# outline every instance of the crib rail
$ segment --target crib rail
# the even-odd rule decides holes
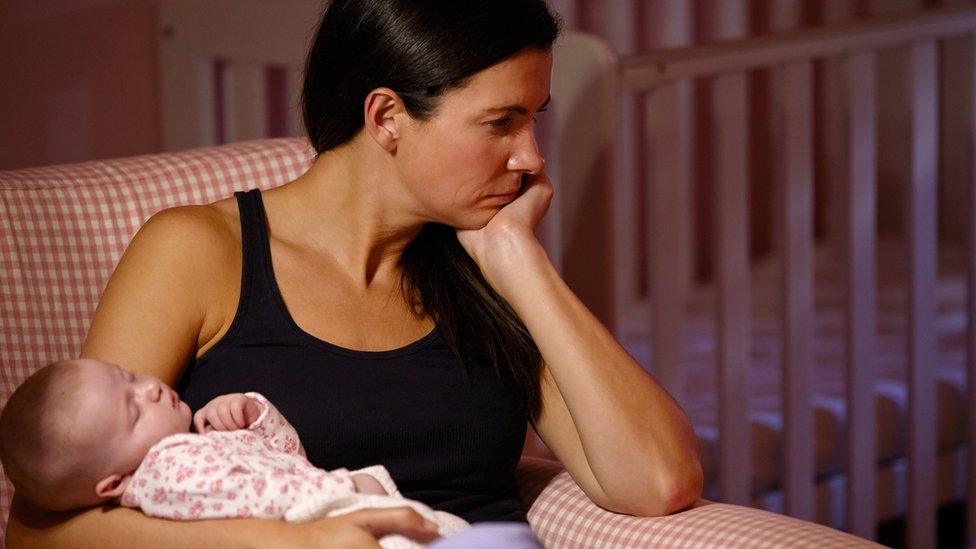
[[[691,283],[690,253],[676,249],[694,241],[687,219],[695,217],[687,190],[697,148],[683,117],[692,102],[692,79],[698,79],[709,99],[702,114],[708,121],[711,156],[699,160],[713,176],[714,265],[718,299],[720,494],[723,501],[748,505],[751,501],[750,454],[750,432],[745,401],[750,350],[748,166],[748,70],[769,68],[772,82],[773,149],[778,257],[782,263],[782,304],[785,505],[787,513],[802,519],[813,519],[814,476],[810,371],[813,367],[814,135],[814,62],[823,63],[822,77],[834,91],[834,112],[829,116],[841,140],[833,146],[838,185],[838,246],[846,260],[847,370],[847,530],[872,540],[876,535],[874,379],[877,191],[876,64],[883,50],[905,47],[908,79],[902,83],[908,115],[904,221],[908,264],[908,540],[910,547],[927,547],[935,544],[935,380],[932,366],[936,358],[935,309],[937,222],[936,191],[940,170],[969,189],[965,214],[968,266],[967,446],[976,444],[976,296],[976,204],[974,154],[976,130],[976,8],[967,6],[917,11],[765,37],[723,41],[712,45],[663,50],[620,60],[620,79],[625,93],[640,94],[646,103],[645,150],[635,152],[647,156],[646,205],[619,199],[617,219],[641,219],[634,209],[646,207],[647,265],[619,264],[625,273],[618,283],[618,307],[624,314],[637,312],[632,303],[646,303],[638,289],[636,269],[647,269],[654,374],[680,402],[685,389],[679,344],[683,325],[682,293]],[[976,458],[968,452],[968,546],[976,546]],[[951,157],[939,154],[939,94],[959,101],[950,119],[954,134],[942,130],[943,149],[959,152]],[[952,54],[966,72],[940,88],[939,57]],[[640,236],[624,228],[618,231],[616,257],[635,256]]]
[[[647,90],[679,79],[710,76],[759,68],[778,66],[792,62],[827,58],[865,52],[871,52],[908,44],[921,40],[933,40],[969,35],[976,26],[976,10],[970,6],[953,6],[945,8],[896,12],[866,20],[837,23],[818,28],[793,31],[780,35],[760,36],[736,40],[727,40],[694,47],[664,50],[622,58],[620,68],[623,76],[621,84],[625,90],[638,91]]]

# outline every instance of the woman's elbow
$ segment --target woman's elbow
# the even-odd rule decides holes
[[[700,499],[703,490],[704,480],[704,476],[700,467],[696,467],[690,471],[683,477],[668,491],[664,510],[664,514],[671,514],[686,510],[694,506]]]
[[[649,488],[641,491],[639,495],[631,494],[624,498],[619,498],[613,505],[619,512],[636,516],[647,517],[656,517],[668,515],[685,510],[695,505],[700,498],[703,488],[703,475],[700,467],[695,467],[654,489]]]

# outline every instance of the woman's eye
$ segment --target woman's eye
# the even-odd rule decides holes
[[[537,111],[537,114],[542,113],[547,111],[547,108],[542,108]],[[539,120],[535,117],[533,117],[532,120],[533,124],[537,123],[538,121]]]
[[[491,121],[490,123],[493,127],[498,128],[506,128],[512,122],[511,118],[506,117],[506,118]]]

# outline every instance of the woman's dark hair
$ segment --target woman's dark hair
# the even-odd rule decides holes
[[[444,91],[464,86],[471,76],[526,49],[549,50],[559,31],[559,24],[543,0],[332,0],[326,7],[308,55],[302,97],[305,128],[317,155],[351,141],[364,126],[363,107],[367,94],[379,87],[388,87],[398,94],[410,116],[423,121],[434,115]],[[489,358],[499,375],[511,380],[530,419],[536,420],[541,410],[541,353],[520,318],[483,278],[479,268],[458,242],[454,228],[429,222],[405,249],[400,261],[402,290],[417,315],[429,314],[460,363],[466,358]]]

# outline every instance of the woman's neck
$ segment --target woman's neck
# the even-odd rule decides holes
[[[397,265],[403,250],[427,222],[419,214],[412,198],[404,190],[388,157],[370,147],[362,147],[357,139],[347,145],[320,155],[307,172],[293,182],[265,193],[268,216],[273,224],[272,231],[275,236],[309,249],[329,254],[365,292],[369,290],[375,280],[388,280],[391,275],[398,276]]]

